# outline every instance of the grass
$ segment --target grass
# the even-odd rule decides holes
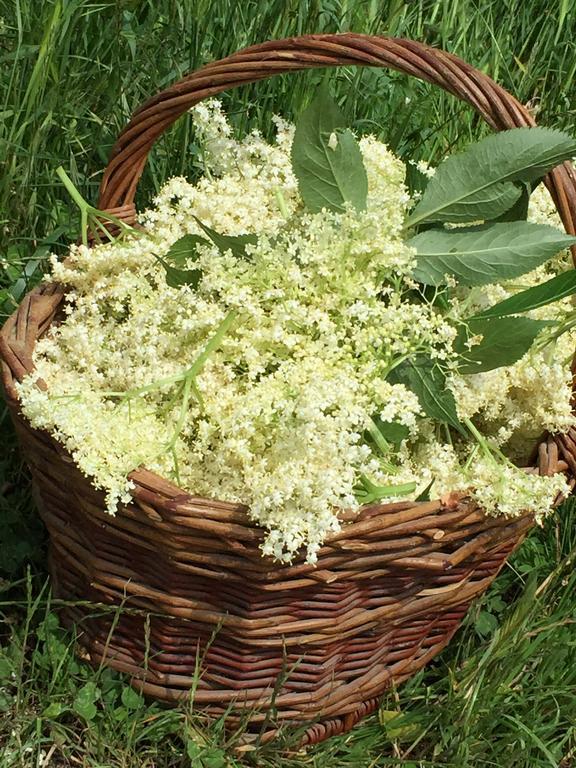
[[[384,699],[380,712],[352,732],[300,755],[265,747],[239,755],[221,723],[206,724],[193,704],[170,710],[140,699],[117,674],[91,668],[73,655],[74,637],[57,626],[56,605],[46,584],[44,534],[31,503],[28,477],[21,464],[5,412],[1,416],[0,485],[0,768],[84,766],[91,768],[261,766],[316,766],[324,768],[383,766],[570,768],[576,765],[576,578],[570,565],[576,553],[576,506],[570,501],[543,530],[535,531],[473,611],[449,648],[423,672]],[[141,100],[200,64],[257,41],[309,32],[357,31],[413,37],[448,49],[492,75],[536,111],[544,124],[574,130],[576,107],[576,17],[573,0],[412,0],[141,0],[0,0],[0,255],[3,267],[0,283],[1,314],[8,314],[28,287],[41,278],[48,251],[62,252],[79,223],[54,169],[62,164],[86,199],[96,203],[97,185],[115,137]],[[332,87],[359,130],[375,132],[404,156],[436,160],[483,129],[467,108],[430,86],[387,71],[344,69],[333,71]],[[224,100],[239,132],[257,126],[268,134],[272,111],[291,116],[300,110],[322,73],[280,77],[232,92]],[[157,145],[142,179],[138,203],[144,204],[162,181],[173,174],[195,175],[197,150],[189,122],[184,117]]]

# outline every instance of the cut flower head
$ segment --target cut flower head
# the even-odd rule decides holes
[[[46,429],[68,448],[81,470],[106,492],[109,512],[130,501],[130,472],[142,465],[170,479],[191,494],[245,504],[249,517],[264,529],[262,552],[287,562],[304,546],[310,563],[329,534],[340,529],[340,510],[358,510],[362,504],[440,496],[455,490],[470,492],[487,513],[514,516],[530,510],[541,518],[567,486],[563,476],[541,477],[518,468],[540,433],[572,427],[570,359],[576,339],[569,278],[561,296],[545,285],[570,268],[565,248],[573,241],[560,231],[552,203],[539,186],[530,198],[527,223],[522,213],[508,223],[490,222],[523,205],[527,186],[575,149],[566,137],[539,135],[540,153],[531,146],[531,168],[508,162],[505,179],[486,176],[482,194],[461,188],[454,157],[439,167],[416,206],[405,184],[405,165],[372,135],[356,140],[324,92],[294,127],[278,117],[276,143],[268,144],[257,132],[236,140],[218,102],[205,102],[192,110],[206,172],[195,185],[180,177],[167,181],[150,209],[140,215],[143,231],[90,247],[73,245],[65,262],[54,259],[51,279],[67,286],[66,318],[37,343],[34,372],[19,385],[22,410],[34,427]],[[497,307],[515,297],[529,308],[499,315]],[[480,219],[477,227],[446,227]]]

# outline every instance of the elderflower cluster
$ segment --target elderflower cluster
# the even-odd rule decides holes
[[[52,259],[52,279],[68,286],[64,320],[36,344],[35,371],[19,385],[23,412],[34,426],[50,431],[71,453],[81,470],[105,493],[109,512],[130,501],[130,472],[142,465],[163,475],[193,494],[247,504],[249,516],[266,530],[263,553],[287,562],[304,546],[311,563],[326,536],[340,528],[339,510],[359,508],[357,485],[363,475],[382,485],[414,484],[413,499],[427,487],[434,496],[469,487],[489,513],[515,515],[529,508],[542,515],[566,485],[562,477],[541,478],[471,452],[469,445],[454,445],[423,412],[416,395],[402,383],[391,383],[387,377],[398,360],[422,352],[454,371],[456,326],[431,303],[412,301],[414,253],[403,238],[403,224],[411,201],[404,184],[405,166],[380,142],[369,136],[359,141],[368,179],[367,210],[310,213],[303,207],[289,157],[294,128],[278,118],[276,143],[268,144],[256,131],[237,141],[216,100],[195,107],[193,115],[207,173],[194,185],[181,178],[170,179],[141,219],[143,233],[91,248],[75,245],[64,262]],[[562,357],[575,339],[566,334],[556,346],[562,355],[531,352],[509,369],[463,377],[454,374],[449,381],[461,417],[478,420],[486,436],[503,447],[532,431],[567,429],[571,422],[569,369]],[[198,272],[198,283],[169,287],[163,262],[173,242],[188,234],[204,238],[181,268]],[[401,425],[406,435],[388,456],[381,456],[365,437],[374,418]],[[241,252],[218,247],[206,238],[203,226],[228,235],[257,235]],[[462,298],[462,305],[488,305],[500,288],[490,285]],[[534,284],[547,278],[543,270],[530,277]],[[504,285],[502,298],[516,290]]]
[[[459,418],[473,418],[482,428],[483,432],[490,435],[498,445],[506,447],[506,453],[519,463],[526,462],[535,442],[543,432],[566,432],[574,423],[571,401],[573,384],[571,370],[571,363],[576,345],[576,332],[570,331],[559,337],[554,345],[543,348],[535,345],[514,365],[468,376],[452,376],[450,386],[456,397]],[[468,314],[479,312],[519,291],[544,283],[556,274],[573,268],[570,252],[566,249],[545,264],[513,281],[473,289],[467,297],[466,310]],[[562,223],[551,198],[545,187],[539,186],[530,198],[528,221],[561,228]],[[574,311],[574,297],[568,297],[532,311],[525,316],[539,320],[560,321]]]

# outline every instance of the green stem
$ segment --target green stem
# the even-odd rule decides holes
[[[63,167],[61,165],[55,170],[70,196],[81,210],[87,210],[89,205],[76,188],[70,178],[66,173]]]
[[[393,370],[404,362],[409,359],[416,353],[410,352],[397,358],[393,360],[391,364],[387,366],[387,367],[383,373],[383,378],[386,379]]]
[[[180,382],[184,380],[186,376],[186,371],[180,372],[172,376],[157,380],[150,384],[124,391],[118,391],[102,390],[100,394],[110,397],[119,397],[124,399],[128,399],[136,397],[146,393],[160,389],[166,386]]]
[[[497,457],[505,463],[510,464],[509,459],[496,447],[490,446],[484,436],[477,429],[470,419],[467,418],[463,420],[464,425],[468,428],[470,432],[476,440],[480,448],[487,458],[491,459],[494,463],[498,463],[495,458]]]
[[[285,199],[281,190],[278,186],[275,190],[275,195],[278,205],[280,212],[284,219],[289,219],[290,215],[289,211],[287,207]]]
[[[576,327],[576,318],[574,319],[565,320],[548,333],[542,334],[539,339],[535,342],[534,346],[537,351],[539,351],[554,343],[560,336]]]
[[[359,502],[363,504],[369,504],[384,498],[396,496],[403,496],[412,493],[416,490],[416,482],[411,482],[395,485],[379,486],[372,482],[366,475],[362,474],[360,477],[360,485],[356,495]]]
[[[174,464],[174,469],[177,485],[180,486],[182,485],[179,469],[179,464],[178,460],[177,453],[173,445],[170,449],[172,456]]]
[[[374,420],[371,417],[370,424],[368,428],[369,433],[372,439],[383,456],[387,456],[390,450],[390,446],[387,440],[383,436]]]
[[[220,344],[223,338],[236,318],[238,313],[237,310],[231,310],[218,327],[215,333],[208,342],[190,367],[173,375],[155,381],[149,384],[139,387],[124,391],[118,391],[102,390],[100,394],[110,397],[118,397],[128,399],[136,397],[162,388],[176,383],[183,382],[200,374],[209,356]]]
[[[179,417],[171,439],[168,445],[168,450],[174,451],[176,443],[184,425],[186,419],[189,403],[192,385],[192,376],[186,379],[184,384],[182,400]]]
[[[215,333],[206,345],[203,350],[190,367],[185,373],[185,375],[196,376],[201,372],[210,354],[220,346],[222,340],[237,317],[238,310],[230,310],[217,329]]]
[[[97,229],[101,230],[109,241],[113,242],[114,238],[103,223],[103,220],[116,224],[122,232],[138,233],[135,229],[122,220],[115,216],[104,211],[98,209],[91,205],[83,198],[61,165],[55,171],[69,194],[80,210],[81,218],[81,237],[83,246],[88,246],[88,231],[90,227],[97,236]]]

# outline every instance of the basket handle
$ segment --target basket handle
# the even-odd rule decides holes
[[[129,223],[135,222],[134,195],[148,155],[156,139],[185,112],[202,100],[228,89],[286,72],[314,68],[347,65],[389,67],[437,85],[472,106],[494,130],[535,125],[535,121],[527,109],[505,90],[486,75],[452,54],[412,40],[346,33],[325,35],[309,35],[268,42],[243,49],[226,58],[207,65],[185,77],[144,103],[136,112],[115,143],[100,188],[98,208],[119,216]],[[568,234],[576,234],[576,170],[567,162],[552,171],[545,179]],[[576,260],[576,248],[572,250]]]

